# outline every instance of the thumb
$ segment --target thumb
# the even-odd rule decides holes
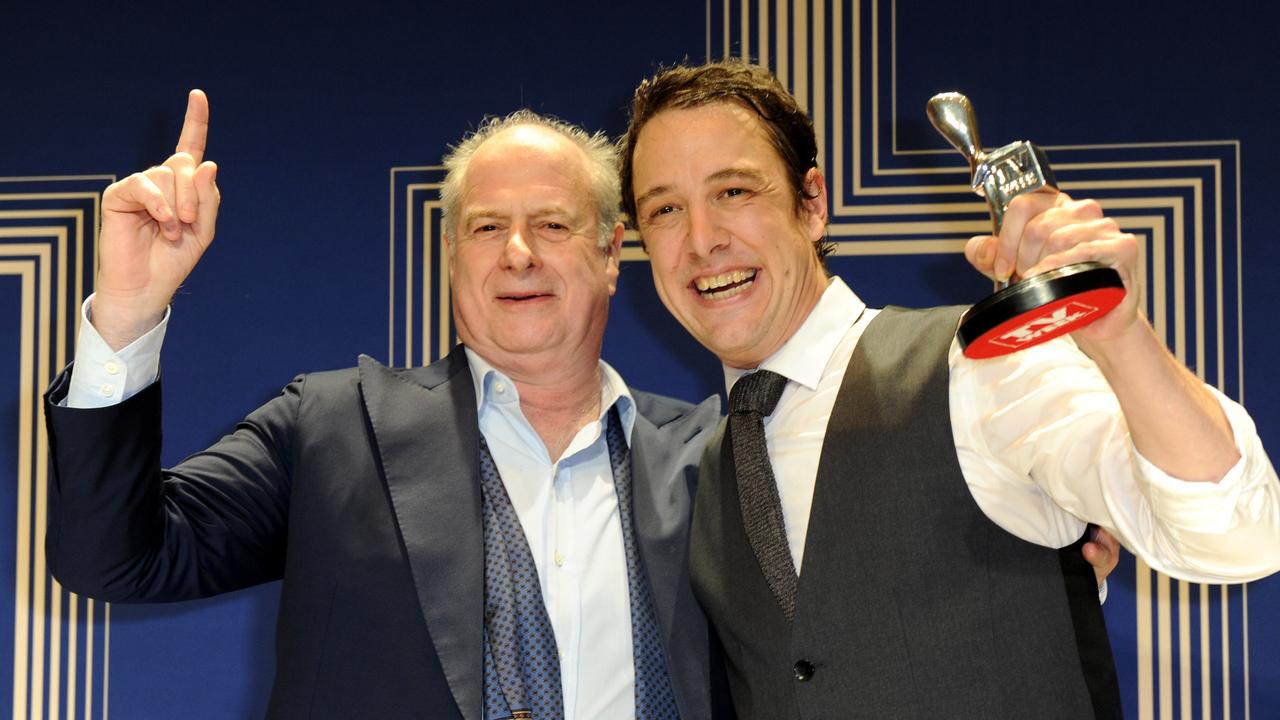
[[[965,245],[964,252],[966,258],[971,265],[980,272],[990,278],[995,278],[994,265],[999,238],[989,235],[971,237]]]

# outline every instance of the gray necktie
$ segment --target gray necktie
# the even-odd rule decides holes
[[[788,621],[792,620],[795,613],[797,574],[788,546],[778,490],[768,455],[762,419],[773,412],[787,382],[786,378],[776,373],[765,370],[743,376],[735,384],[730,393],[728,428],[731,439],[739,500],[747,536],[768,585]]]

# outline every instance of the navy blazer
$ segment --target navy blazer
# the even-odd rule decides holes
[[[58,407],[67,390],[69,370],[55,380],[45,400],[52,464],[46,549],[50,569],[68,590],[111,602],[160,602],[202,597],[282,578],[275,674],[268,714],[272,718],[422,717],[479,720],[482,709],[483,552],[476,395],[461,348],[429,367],[395,371],[362,356],[357,368],[301,376],[212,447],[167,470],[160,467],[161,390],[158,382],[118,406],[92,410]],[[632,437],[635,533],[651,586],[681,716],[693,720],[718,715],[722,676],[705,621],[690,590],[687,563],[689,521],[698,457],[718,418],[718,399],[696,405],[633,391],[638,411]]]

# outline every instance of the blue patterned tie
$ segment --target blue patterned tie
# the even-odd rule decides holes
[[[558,651],[553,630],[546,611],[536,567],[518,518],[483,437],[480,441],[480,461],[485,554],[484,720],[556,720],[564,716]]]
[[[637,547],[632,512],[632,490],[630,452],[624,436],[616,406],[609,414],[607,438],[619,509],[627,568],[631,610],[635,677],[635,720],[679,720],[679,715],[672,689],[650,587]]]

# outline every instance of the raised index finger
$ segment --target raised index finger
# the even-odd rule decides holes
[[[207,97],[202,90],[194,89],[189,92],[188,103],[184,123],[178,143],[176,147],[176,152],[185,152],[191,155],[197,165],[202,162],[206,144],[209,120],[209,106]]]

